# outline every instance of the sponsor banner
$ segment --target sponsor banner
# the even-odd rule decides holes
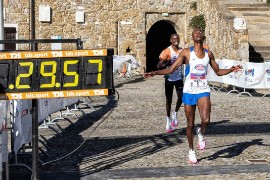
[[[0,166],[0,170],[2,173],[3,170],[3,166],[2,168],[3,163],[2,165],[3,159],[3,151],[2,153],[3,149],[2,138],[2,132],[0,132],[0,163],[1,161]],[[0,179],[2,180],[2,176],[1,174]]]
[[[269,90],[270,86],[270,62],[265,62],[265,76],[264,80],[266,88],[268,88]]]
[[[15,93],[1,93],[0,96],[0,100],[4,100],[27,99],[33,99],[52,98],[61,98],[65,97],[67,98],[74,97],[87,96],[91,96],[108,95],[108,89],[92,89],[90,90],[73,90],[57,91],[53,91],[35,92]]]
[[[79,98],[65,98],[63,99],[65,106],[69,106],[73,104],[78,102],[79,100]]]
[[[53,99],[48,99],[49,103],[48,110],[49,115],[65,108],[66,104],[64,103],[64,99],[67,99],[65,98],[51,98]],[[68,99],[70,99],[69,97]]]
[[[106,56],[107,54],[107,49],[98,49],[94,50],[78,50],[60,51],[48,51],[30,52],[16,52],[0,53],[0,60],[4,60],[11,59],[15,60],[24,59],[34,59],[49,58],[68,57],[76,57],[95,56]]]
[[[1,132],[2,140],[2,150],[1,148],[2,152],[2,162],[8,162],[8,131],[3,131]]]
[[[13,113],[14,121],[13,129],[14,141],[14,149],[13,149],[15,153],[17,153],[23,143],[21,143],[22,141],[22,135],[21,135],[23,132],[22,127],[21,116],[21,112],[23,108],[22,107],[22,100],[15,100],[13,101],[14,115]]]
[[[0,116],[0,131],[6,131],[7,119],[7,118],[9,111],[9,101],[3,101],[5,100],[1,101],[0,102],[0,113],[1,111]]]
[[[212,69],[210,65],[208,65],[207,78],[208,81],[217,82],[222,83],[222,76],[217,76],[213,69]],[[223,68],[223,65],[221,60],[216,60],[217,64],[218,64],[219,68]]]
[[[249,88],[258,89],[262,88],[266,88],[265,79],[266,75],[265,77],[266,72],[265,69],[265,64],[263,63],[252,63],[248,62],[245,71],[244,69],[245,77],[246,87]]]
[[[79,101],[79,100],[78,96],[77,98],[63,98],[45,99],[39,99],[38,108],[38,113],[39,117],[38,122],[40,123],[46,119],[47,117],[56,112],[65,108],[66,107],[71,105]]]
[[[14,136],[14,152],[17,153],[20,148],[23,144],[31,142],[32,138],[32,103],[31,105],[32,102],[28,100],[29,101],[18,100],[14,100],[13,105],[14,103],[14,132],[13,130]]]
[[[270,88],[270,62],[260,63],[243,62],[239,61],[229,60],[225,59],[223,60],[216,60],[219,65],[219,68],[223,69],[227,69],[231,67],[231,66],[242,65],[243,69],[237,72],[233,72],[227,75],[223,76],[217,76],[211,67],[210,65],[208,68],[208,80],[210,81],[223,83],[235,86],[244,88],[257,89],[266,89]]]
[[[39,124],[41,121],[42,123],[44,119],[45,121],[45,117],[46,118],[50,115],[49,112],[49,108],[50,104],[49,103],[49,99],[39,99],[38,102],[38,120]]]
[[[2,164],[3,166],[2,162],[8,162],[8,136],[7,131],[1,131],[0,134],[0,171],[2,172],[4,168],[3,168]],[[2,176],[1,174],[0,179],[2,180]]]
[[[22,127],[22,134],[21,132],[22,138],[22,144],[28,143],[32,141],[32,101],[30,100],[26,100],[22,101],[21,119]]]
[[[30,100],[14,100],[13,105],[14,103],[14,132],[13,130],[14,136],[14,152],[17,153],[21,146],[32,141],[32,101]],[[67,98],[45,99],[39,99],[38,102],[38,122],[40,123],[46,119],[49,115],[60,110],[64,109],[64,107],[68,106],[77,102],[78,102],[79,98],[75,98]]]
[[[232,72],[224,76],[222,76],[223,81],[222,81],[223,83],[239,87],[245,87],[246,85],[244,71],[246,68],[246,64],[245,62],[230,60],[224,59],[223,61],[222,59],[224,69],[228,69],[232,67],[233,66],[240,65],[244,68],[237,72]]]

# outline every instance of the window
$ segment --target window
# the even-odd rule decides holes
[[[16,32],[17,34],[16,28],[12,27],[5,27],[4,30],[4,40],[16,40]],[[3,49],[8,50],[16,50],[16,43],[7,43],[9,44],[5,44],[5,48]]]

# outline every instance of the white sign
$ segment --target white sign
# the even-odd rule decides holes
[[[234,18],[234,28],[237,30],[243,30],[247,29],[247,27],[246,20],[243,18]]]
[[[81,23],[85,22],[85,15],[84,11],[76,11],[76,15],[75,16],[76,22]]]
[[[62,48],[62,44],[60,43],[51,43],[51,50],[61,50]],[[51,36],[51,39],[62,39],[62,37],[60,36]]]
[[[40,5],[39,8],[39,21],[42,22],[50,22],[51,20],[51,10],[50,6],[42,5]]]

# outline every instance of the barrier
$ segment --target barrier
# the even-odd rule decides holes
[[[268,95],[270,95],[270,90],[269,88],[269,93],[265,93],[262,97],[263,98],[267,96]]]
[[[234,89],[228,92],[228,94],[232,93],[233,92],[237,92],[239,96],[245,94],[249,95],[251,98],[252,96],[250,93],[245,90],[248,89],[269,89],[270,91],[270,62],[258,63],[244,62],[232,60],[222,59],[224,60],[216,60],[219,66],[219,68],[226,69],[230,68],[231,66],[238,65],[242,65],[243,69],[242,69],[238,72],[233,72],[227,75],[223,76],[217,76],[213,70],[209,65],[208,70],[208,79],[210,82],[214,82],[221,83],[234,86],[234,87],[238,87],[243,89],[244,90],[240,92],[239,90]],[[215,87],[211,87],[212,90],[215,90]],[[265,94],[261,97],[264,97],[268,94]]]
[[[11,141],[12,147],[14,154],[15,163],[9,165],[9,167],[22,167],[32,171],[31,167],[18,161],[18,156],[32,155],[30,153],[25,152],[25,148],[32,148],[30,144],[32,140],[32,127],[31,100],[13,100],[10,104],[12,111],[6,113],[10,113],[13,117],[13,130],[12,134],[13,137]],[[61,136],[61,133],[58,132],[56,128],[57,128],[61,131],[63,131],[61,127],[53,121],[58,120],[66,120],[72,123],[68,118],[62,117],[62,110],[66,107],[74,105],[80,102],[78,98],[58,98],[56,99],[39,99],[39,108],[38,110],[40,115],[38,120],[40,124],[39,129],[47,128],[51,129],[59,135]],[[38,141],[47,149],[50,148],[48,144],[48,140],[44,137]],[[52,113],[60,113],[58,118],[54,118],[50,120]],[[39,148],[39,151],[47,157],[51,156],[45,152],[42,148]],[[39,158],[38,160],[41,164],[43,163]],[[8,150],[7,150],[5,154],[8,154]],[[54,127],[48,125],[55,125]],[[81,102],[85,104],[85,101]],[[48,113],[48,117],[44,117],[47,115]],[[28,142],[30,146],[27,146]]]
[[[139,63],[138,63],[133,55],[121,55],[123,56],[117,55],[113,55],[113,73],[115,74],[119,73],[118,79],[119,78],[123,78],[128,77],[129,79],[132,75],[131,70],[135,68],[140,67]]]

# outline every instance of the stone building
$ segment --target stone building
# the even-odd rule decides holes
[[[33,17],[35,24],[35,39],[45,39],[58,38],[65,39],[82,38],[84,49],[105,48],[114,48],[114,53],[119,55],[130,54],[134,55],[141,65],[140,72],[154,70],[158,61],[158,56],[161,51],[170,44],[169,39],[170,34],[176,32],[180,35],[180,46],[187,47],[191,45],[191,30],[188,25],[191,18],[196,15],[203,14],[206,20],[206,34],[209,47],[215,54],[216,58],[223,58],[241,60],[248,60],[247,31],[238,32],[234,30],[232,24],[225,19],[219,12],[215,4],[215,0],[114,0],[42,0],[4,0],[4,17],[5,35],[6,39],[31,39],[31,21]],[[39,50],[51,50],[52,46],[43,44],[38,47]],[[35,1],[35,16],[31,17],[31,2]],[[30,49],[24,44],[19,44],[13,48],[20,49]],[[64,44],[60,46],[63,50],[76,47]],[[195,1],[197,4],[197,8],[192,7]]]

